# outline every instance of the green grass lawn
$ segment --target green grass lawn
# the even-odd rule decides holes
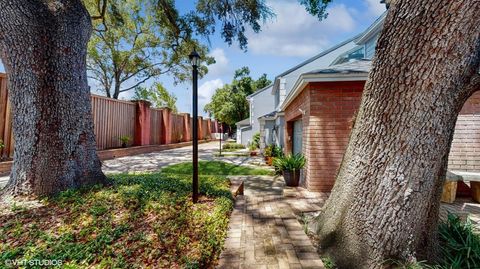
[[[191,201],[191,176],[153,173],[151,174],[119,175],[113,176],[113,185],[108,187],[97,186],[86,189],[65,191],[54,197],[42,200],[43,208],[27,209],[15,206],[15,214],[0,216],[0,267],[4,266],[6,260],[31,260],[35,259],[62,260],[62,268],[213,268],[220,252],[227,232],[229,216],[233,203],[228,180],[220,176],[200,176],[200,202],[194,205]],[[217,164],[217,169],[208,165],[206,171],[211,172],[220,171],[243,172],[245,168],[237,168],[233,169]],[[33,266],[27,268],[43,268]]]
[[[204,175],[273,175],[273,171],[265,169],[257,168],[253,168],[231,164],[219,161],[199,161],[199,174]],[[186,162],[165,167],[162,172],[166,173],[179,174],[192,174],[192,162]]]

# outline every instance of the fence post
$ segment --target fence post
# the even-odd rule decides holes
[[[190,120],[190,115],[187,113],[182,113],[183,119],[183,132],[182,134],[183,138],[183,142],[187,142],[191,140]]]
[[[214,133],[219,133],[218,122],[217,120],[214,120],[213,125]]]
[[[147,101],[141,100],[137,100],[139,101],[135,101],[136,105],[135,131],[134,141],[134,145],[137,146],[150,145],[150,130],[151,126],[150,115],[151,115],[150,108],[151,103]]]
[[[197,123],[198,121],[198,140],[202,140],[203,138],[203,131],[202,133],[203,125],[203,118],[202,116],[198,116]]]
[[[164,137],[163,140],[165,144],[171,144],[172,142],[172,131],[173,133],[172,126],[172,113],[170,108],[162,108],[163,127],[163,133]]]
[[[208,139],[212,139],[212,121],[209,117],[207,120],[207,135]]]

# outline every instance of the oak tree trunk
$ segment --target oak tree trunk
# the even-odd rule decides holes
[[[437,226],[441,191],[446,172],[446,165],[458,113],[467,99],[480,85],[478,74],[480,58],[480,2],[475,0],[431,0],[427,1],[392,1],[377,48],[372,70],[364,91],[361,103],[346,151],[332,192],[318,221],[321,249],[332,256],[340,268],[383,268],[385,260],[435,259],[438,248],[436,230]]]
[[[96,150],[91,111],[90,93],[87,82],[86,67],[86,48],[92,29],[90,17],[80,0],[32,0],[14,1],[0,0],[0,45],[1,57],[8,74],[9,95],[14,116],[13,125],[15,144],[14,163],[9,181],[3,193],[8,195],[33,196],[48,195],[72,187],[106,182]]]

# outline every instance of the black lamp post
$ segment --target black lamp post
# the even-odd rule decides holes
[[[189,56],[193,69],[192,77],[193,81],[193,98],[192,102],[193,106],[193,122],[192,126],[193,132],[192,142],[193,146],[193,187],[192,200],[195,204],[198,200],[198,67],[200,63],[200,56],[194,49]]]

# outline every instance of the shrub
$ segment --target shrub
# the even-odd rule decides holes
[[[273,149],[274,145],[270,145],[265,148],[264,156],[267,157],[273,157]]]
[[[120,136],[119,139],[122,143],[122,144],[126,145],[132,140],[130,136],[126,135],[122,136]]]
[[[184,175],[159,173],[115,174],[112,186],[106,187],[98,186],[64,191],[53,197],[46,198],[41,209],[30,209],[0,218],[0,268],[4,268],[5,260],[21,260],[42,259],[63,260],[62,268],[209,268],[213,268],[220,253],[227,234],[229,217],[233,206],[233,198],[229,189],[229,182],[226,177],[214,176],[201,176],[199,190],[201,195],[199,203],[194,205],[191,201],[191,175]],[[45,268],[38,266],[27,266],[21,268]]]
[[[284,157],[283,149],[281,147],[275,146],[273,149],[272,154],[273,152],[273,156],[271,157],[276,157],[276,158],[280,157]]]
[[[235,143],[227,143],[222,146],[222,149],[244,149],[245,147],[244,145]]]
[[[273,163],[274,166],[277,171],[289,171],[298,170],[303,168],[306,162],[306,158],[303,155],[299,154],[295,154],[293,155],[288,155],[284,157],[275,158],[274,162]]]
[[[0,139],[0,149],[4,148],[5,146],[6,145],[2,142],[4,141]]]
[[[461,221],[459,217],[451,214],[449,214],[446,222],[439,225],[439,232],[442,255],[444,259],[440,266],[447,268],[455,269],[466,268],[480,268],[480,236],[474,233],[473,226],[470,219],[468,219],[464,222]]]
[[[439,224],[439,234],[441,254],[440,257],[441,259],[438,264],[430,265],[423,261],[408,261],[388,260],[384,261],[386,265],[393,265],[393,268],[418,269],[469,269],[480,268],[480,236],[474,232],[472,221],[468,219],[464,222],[461,221],[459,217],[448,213],[447,221]]]
[[[258,131],[257,134],[256,132],[252,138],[252,145],[255,146],[255,150],[256,149],[260,147],[260,134]]]
[[[283,152],[281,147],[279,147],[274,144],[269,144],[265,149],[264,157],[281,157],[283,156]]]

